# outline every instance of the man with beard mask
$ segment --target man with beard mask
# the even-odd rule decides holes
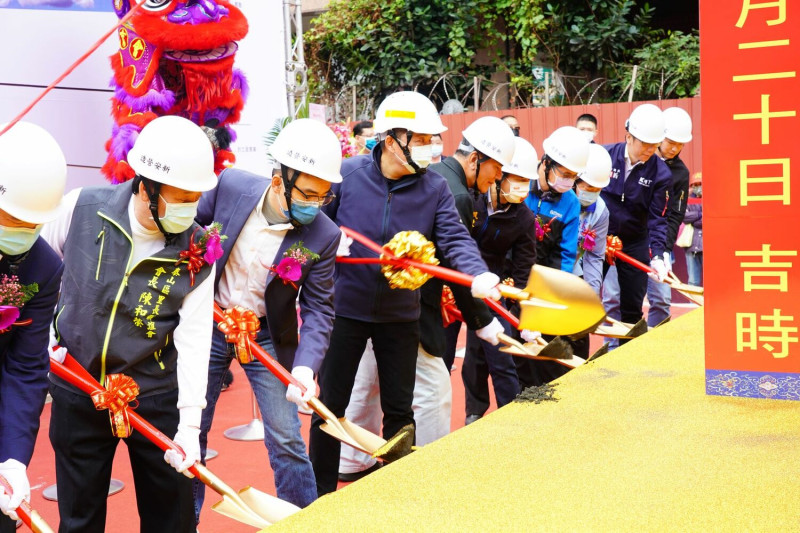
[[[269,150],[275,164],[271,180],[241,170],[229,169],[221,173],[218,187],[202,198],[198,210],[198,223],[221,222],[229,238],[222,243],[223,252],[215,281],[216,300],[222,308],[243,307],[253,311],[260,321],[260,330],[256,339],[260,346],[278,359],[307,390],[303,396],[293,384],[286,387],[259,361],[240,361],[257,399],[264,423],[264,440],[274,474],[277,496],[300,507],[308,506],[317,496],[314,474],[300,430],[298,411],[316,391],[314,375],[320,368],[333,326],[333,276],[337,249],[341,235],[338,227],[320,212],[321,207],[332,201],[331,184],[341,182],[341,149],[336,136],[326,125],[310,119],[298,119],[289,123],[279,134]],[[234,344],[226,342],[225,335],[215,328],[213,333],[206,404],[203,414],[200,441],[203,457],[225,371],[237,356]],[[277,266],[284,260],[296,259],[299,270],[291,279],[281,275]],[[195,479],[194,487],[198,520],[206,486]],[[295,304],[299,294],[301,325],[298,342],[298,324]]]
[[[502,168],[502,179],[476,202],[475,209],[477,216],[472,232],[483,257],[491,271],[501,276],[510,275],[517,287],[525,287],[536,258],[536,241],[531,229],[534,225],[534,215],[523,203],[529,192],[531,181],[538,177],[537,170],[538,157],[535,148],[523,138],[517,136],[513,160]],[[491,375],[498,409],[511,401],[521,392],[513,356],[484,341],[474,331],[469,331],[462,372],[465,391],[466,425],[482,417],[489,407],[488,377]],[[521,336],[526,341],[533,341],[538,334],[523,329]],[[507,299],[505,304],[517,312],[518,303]],[[509,324],[503,323],[507,335],[516,335]]]
[[[554,131],[543,143],[544,154],[539,163],[537,179],[533,181],[532,192],[525,202],[535,216],[534,225],[531,229],[534,234],[537,246],[535,263],[572,273],[577,255],[580,209],[580,204],[572,188],[579,174],[585,170],[590,151],[590,143],[586,136],[575,127],[565,126]],[[553,362],[516,358],[515,362],[521,387],[539,386],[563,374],[563,366]]]
[[[97,410],[91,398],[57,376],[50,375],[52,403],[50,438],[55,454],[60,531],[101,532],[105,530],[107,493],[117,443],[124,437],[131,460],[142,532],[194,532],[195,521],[189,468],[200,459],[199,432],[206,387],[213,315],[213,286],[215,266],[204,261],[193,267],[179,254],[198,244],[200,228],[194,221],[200,196],[217,185],[212,147],[204,131],[188,120],[174,115],[156,118],[142,129],[126,159],[137,177],[120,185],[78,188],[65,196],[63,215],[45,226],[42,236],[64,259],[64,273],[56,314],[55,332],[59,345],[52,357],[62,360],[66,351],[103,386],[112,387],[115,373],[131,377],[139,387],[137,412],[182,448],[184,456],[171,449],[164,454],[139,432],[112,431],[109,422],[110,411]]]
[[[336,197],[325,211],[338,225],[351,228],[383,246],[400,231],[416,230],[430,240],[455,269],[475,276],[470,293],[474,298],[499,297],[499,278],[488,270],[467,230],[459,221],[452,195],[443,176],[427,169],[431,156],[430,136],[446,130],[433,103],[418,92],[404,91],[389,95],[379,106],[374,125],[382,141],[368,154],[347,159],[342,166],[343,183],[334,189]],[[335,318],[331,342],[319,373],[320,399],[338,417],[344,416],[360,361],[368,339],[372,340],[377,365],[384,419],[383,435],[389,438],[405,426],[414,423],[412,404],[419,339],[419,295],[417,291],[391,289],[378,264],[339,264],[336,269]],[[341,443],[321,430],[323,420],[315,415],[312,419],[310,453],[320,496],[336,490]],[[352,244],[354,255],[374,258],[373,253],[360,244]],[[347,239],[340,253],[350,254]]]

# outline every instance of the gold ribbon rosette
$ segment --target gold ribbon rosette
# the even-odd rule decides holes
[[[383,247],[396,258],[413,260],[424,263],[438,266],[439,262],[435,256],[436,250],[434,245],[423,235],[416,231],[402,231],[397,234]],[[429,280],[432,276],[414,267],[408,266],[403,267],[389,264],[383,264],[381,269],[391,288],[415,290],[422,286],[425,282]]]
[[[139,386],[132,378],[123,374],[108,374],[106,378],[106,390],[92,392],[91,397],[97,410],[108,409],[113,436],[125,438],[131,435],[132,431],[129,420],[127,409],[128,403],[135,402],[139,392]]]
[[[260,330],[260,325],[259,320],[253,311],[239,306],[234,307],[223,311],[224,316],[224,320],[219,322],[218,327],[219,331],[225,334],[226,342],[234,344],[238,361],[242,364],[248,363],[253,361],[254,357],[250,351],[247,340],[248,338],[255,340],[257,334]]]

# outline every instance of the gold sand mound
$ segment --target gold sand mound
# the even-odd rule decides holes
[[[317,502],[272,527],[268,531],[346,532],[435,531],[800,531],[800,402],[710,397],[704,394],[703,315],[700,309],[643,336],[591,364],[571,372],[556,382],[556,402],[514,403]]]

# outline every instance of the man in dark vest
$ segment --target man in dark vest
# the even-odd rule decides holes
[[[316,480],[301,432],[298,410],[317,391],[314,376],[321,366],[333,327],[333,275],[341,231],[319,208],[332,201],[331,184],[341,182],[341,148],[336,136],[325,124],[309,119],[298,119],[288,124],[280,133],[269,150],[276,164],[271,179],[230,168],[221,174],[219,186],[201,199],[197,221],[204,225],[214,220],[222,223],[229,237],[223,244],[223,254],[215,280],[215,299],[224,308],[240,306],[253,311],[261,323],[256,341],[290,371],[306,388],[305,396],[294,386],[285,387],[259,360],[242,364],[259,404],[264,424],[264,436],[278,497],[303,508],[317,498]],[[216,328],[213,333],[206,408],[202,417],[201,447],[204,456],[210,429],[224,374],[236,356],[235,347]],[[204,484],[194,481],[198,518],[204,495]],[[299,338],[296,306],[298,292],[302,322]],[[297,268],[290,273],[283,265],[293,265]]]
[[[0,314],[0,423],[0,473],[11,486],[11,494],[0,488],[0,533],[13,533],[16,528],[16,509],[23,500],[30,501],[30,487],[25,470],[32,456],[47,391],[49,329],[57,299],[63,267],[60,259],[39,235],[42,225],[58,216],[66,180],[67,167],[64,156],[56,142],[44,129],[21,121],[0,137],[0,285],[3,293]]]
[[[187,119],[166,115],[150,122],[140,133],[126,160],[137,175],[131,183],[74,190],[65,199],[65,212],[45,229],[45,236],[53,248],[64,257],[64,277],[56,312],[57,358],[65,350],[106,388],[123,375],[132,378],[140,389],[136,411],[182,448],[184,456],[170,450],[165,455],[139,432],[110,431],[109,413],[95,409],[92,399],[60,379],[51,376],[52,411],[50,437],[55,453],[61,532],[101,532],[106,530],[106,499],[114,454],[120,437],[125,437],[134,478],[142,532],[195,532],[195,518],[189,469],[200,457],[199,439],[201,412],[204,407],[213,315],[214,258],[202,252],[214,249],[215,237],[194,222],[201,194],[217,185],[212,147],[203,131]],[[190,252],[191,263],[180,252]]]

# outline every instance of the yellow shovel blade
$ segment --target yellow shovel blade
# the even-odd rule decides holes
[[[257,515],[252,511],[243,508],[228,496],[223,496],[222,500],[212,506],[212,510],[233,519],[256,528],[261,529],[271,525],[272,523]]]
[[[253,511],[269,523],[273,524],[299,511],[301,509],[293,504],[258,490],[252,487],[246,487],[238,492],[241,498],[248,506]]]
[[[525,291],[529,298],[521,301],[520,329],[527,329],[553,335],[571,335],[592,330],[606,315],[600,300],[588,283],[573,274],[536,264],[532,269]]]
[[[628,335],[631,328],[626,327],[620,324],[614,324],[610,325],[602,324],[596,328],[592,333],[599,335],[612,338],[633,338]]]

